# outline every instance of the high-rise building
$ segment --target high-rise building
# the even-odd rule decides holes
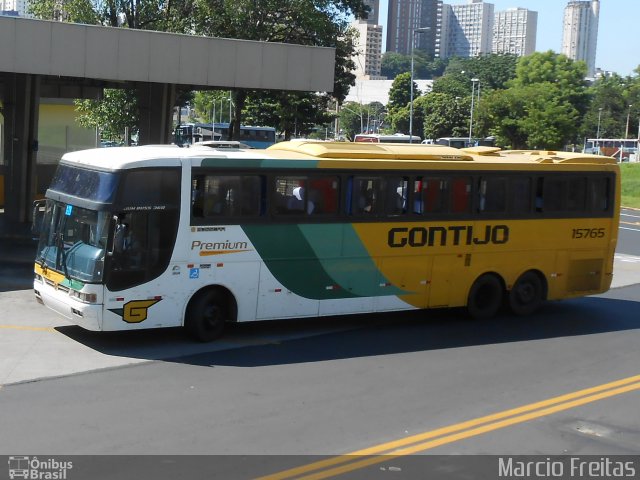
[[[538,15],[537,12],[522,8],[512,8],[500,12],[496,12],[494,20],[492,52],[499,54],[513,54],[519,56],[525,56],[534,52],[536,47],[537,19]]]
[[[564,12],[563,33],[562,48],[561,52],[571,59],[585,61],[587,65],[587,75],[591,77],[595,74],[596,70],[595,66],[597,43],[600,4],[599,0],[585,1],[572,0],[568,2]]]
[[[382,34],[383,27],[379,24],[379,0],[364,0],[364,2],[370,9],[367,19],[356,19],[351,25],[358,33],[358,38],[356,46],[356,52],[353,58],[356,68],[354,73],[358,79],[376,79],[381,78]]]
[[[379,24],[379,0],[364,0],[364,4],[370,8],[370,10],[366,22],[370,24],[377,25]],[[359,20],[365,20],[364,18]]]
[[[455,56],[462,57],[473,57],[492,52],[493,27],[494,23],[494,5],[480,0],[468,0],[468,4],[456,5],[444,5],[442,12],[442,33],[440,45],[440,56],[444,58]]]
[[[356,68],[354,72],[357,78],[363,78],[372,79],[381,78],[382,25],[368,23],[366,20],[357,20],[350,25],[357,31],[359,37],[356,46],[356,53],[353,58]]]
[[[434,57],[440,56],[440,42],[442,11],[442,0],[389,0],[388,9],[386,51],[410,55],[413,48],[419,49]],[[427,31],[416,33],[416,29],[428,27]]]
[[[28,7],[28,0],[0,0],[0,12],[5,11],[9,12],[10,11],[14,11],[19,13],[17,15],[25,17],[29,16],[27,11]]]

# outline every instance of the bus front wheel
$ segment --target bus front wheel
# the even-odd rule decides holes
[[[527,315],[532,313],[539,308],[545,299],[545,290],[543,281],[539,275],[531,270],[521,275],[513,286],[509,293],[509,304],[513,313],[517,315]]]
[[[185,322],[185,327],[190,336],[201,342],[210,342],[220,337],[224,330],[225,324],[228,318],[228,308],[224,296],[221,292],[214,290],[208,290],[198,293],[191,301],[187,310],[187,316]]]
[[[467,303],[467,309],[472,318],[479,319],[488,319],[494,317],[502,305],[504,293],[503,285],[500,280],[496,275],[490,274],[485,274],[476,279],[469,292]]]

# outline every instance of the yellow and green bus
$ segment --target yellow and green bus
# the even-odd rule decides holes
[[[35,216],[41,232],[36,261],[34,286],[37,299],[72,322],[91,330],[118,330],[183,326],[196,338],[206,342],[220,336],[227,322],[307,317],[464,306],[474,318],[489,318],[506,305],[517,315],[530,314],[546,301],[605,292],[610,287],[619,220],[619,169],[613,158],[575,153],[543,151],[503,151],[488,146],[463,149],[439,146],[298,141],[279,143],[265,150],[219,149],[203,146],[186,149],[170,146],[97,149],[65,154],[46,194],[43,214]]]

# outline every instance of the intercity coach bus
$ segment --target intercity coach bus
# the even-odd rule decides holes
[[[37,214],[41,232],[35,265],[34,293],[39,301],[85,329],[103,331],[182,326],[195,338],[207,342],[221,335],[228,322],[464,306],[474,318],[490,318],[506,305],[517,315],[530,314],[546,301],[604,292],[610,287],[619,220],[619,171],[615,159],[578,153],[543,151],[503,151],[488,146],[460,150],[444,146],[336,143],[302,141],[278,143],[266,150],[218,149],[203,147],[152,146],[87,150],[64,155],[46,195],[42,216]]]

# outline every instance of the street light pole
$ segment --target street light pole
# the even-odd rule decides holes
[[[410,106],[409,129],[409,143],[412,143],[413,139],[413,113],[414,91],[414,54],[415,40],[416,34],[425,33],[430,30],[430,27],[421,27],[413,30],[411,40],[411,55],[410,96]]]
[[[598,148],[597,153],[599,156],[600,152],[600,133],[601,117],[603,108],[601,107],[599,110],[598,116],[597,131],[596,140]]]
[[[634,105],[630,104],[628,106],[628,112],[626,121],[625,138],[624,136],[625,141],[621,142],[620,151],[620,156],[619,161],[622,162],[623,160],[623,152],[624,148],[626,145],[626,141],[628,138],[629,125],[630,117],[630,113],[631,107]]]
[[[473,78],[471,79],[472,83],[472,88],[471,105],[470,118],[469,137],[468,141],[470,147],[472,142],[473,119],[474,108],[475,92],[475,86],[477,82],[478,84],[478,88],[480,87],[478,78]]]

